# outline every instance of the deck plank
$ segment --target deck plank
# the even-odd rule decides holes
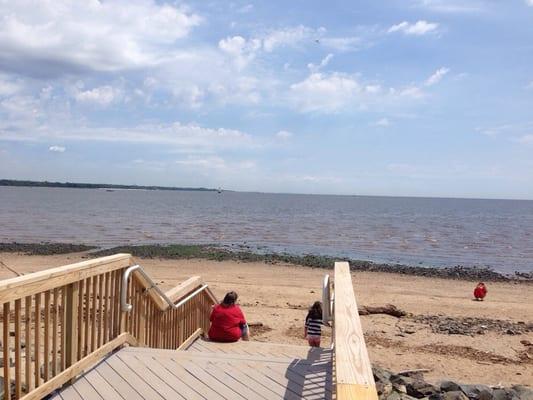
[[[143,377],[137,374],[131,369],[117,356],[121,352],[117,352],[111,357],[106,361],[108,365],[116,371],[125,381],[130,382],[130,384],[134,385],[136,391],[140,394],[143,399],[166,400],[149,385],[144,381]]]
[[[174,375],[162,365],[159,362],[156,357],[151,359],[147,357],[142,357],[136,356],[139,361],[144,364],[145,368],[150,368],[152,371],[169,385],[175,388],[179,388],[179,391],[184,398],[188,400],[202,400],[205,398],[188,386],[186,382],[181,381],[178,377]]]
[[[140,363],[138,359],[133,355],[125,353],[126,354],[118,354],[119,358],[134,371],[138,371],[146,382],[165,399],[185,399],[181,395],[153,372],[151,368],[147,368],[144,364]]]
[[[104,400],[122,400],[124,399],[116,390],[114,386],[109,384],[97,371],[98,370],[94,369],[88,373],[84,376],[85,378]]]
[[[53,398],[59,400],[101,399],[106,400],[171,400],[297,400],[301,399],[314,400],[331,399],[333,375],[332,368],[332,351],[325,349],[310,349],[306,347],[287,345],[237,343],[227,344],[197,340],[185,351],[168,350],[130,347],[122,349],[109,357]]]

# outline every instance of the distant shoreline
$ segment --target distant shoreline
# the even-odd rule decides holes
[[[0,186],[17,187],[36,187],[59,188],[97,189],[113,189],[122,190],[126,189],[135,190],[154,190],[177,191],[202,191],[215,192],[219,189],[201,187],[197,188],[185,187],[148,186],[138,185],[108,184],[86,183],[64,182],[33,181],[25,180],[20,180],[0,179]]]
[[[263,254],[247,250],[235,250],[215,245],[194,244],[140,245],[128,245],[102,249],[96,246],[67,243],[0,243],[0,252],[16,252],[28,255],[51,255],[84,252],[89,252],[89,257],[97,257],[120,253],[129,253],[136,257],[150,259],[158,258],[163,259],[204,259],[218,261],[261,262],[272,264],[284,263],[315,268],[331,269],[336,261],[346,261],[350,263],[350,268],[354,271],[382,272],[425,277],[472,281],[480,281],[503,282],[509,281],[527,283],[533,283],[533,272],[517,272],[508,275],[497,272],[487,267],[478,266],[470,267],[460,265],[445,267],[411,266],[413,265],[380,263],[364,260],[357,260],[340,257],[313,255],[297,255],[285,253],[267,253]]]

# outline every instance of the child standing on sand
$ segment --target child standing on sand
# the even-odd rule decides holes
[[[322,307],[320,301],[316,301],[310,308],[305,320],[305,335],[311,347],[320,347],[321,334],[322,316]]]

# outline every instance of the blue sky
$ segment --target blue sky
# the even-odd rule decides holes
[[[67,1],[37,1],[0,2],[0,173],[1,178],[183,186],[223,187],[236,190],[277,192],[507,198],[533,198],[533,0],[455,0],[315,1],[304,0],[259,2]]]

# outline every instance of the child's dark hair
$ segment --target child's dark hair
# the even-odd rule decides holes
[[[310,308],[307,316],[306,319],[312,318],[313,319],[322,319],[322,305],[320,301],[317,301],[313,303],[313,304]]]
[[[223,305],[228,306],[234,305],[238,297],[237,293],[233,291],[229,291],[225,296],[222,302]]]

